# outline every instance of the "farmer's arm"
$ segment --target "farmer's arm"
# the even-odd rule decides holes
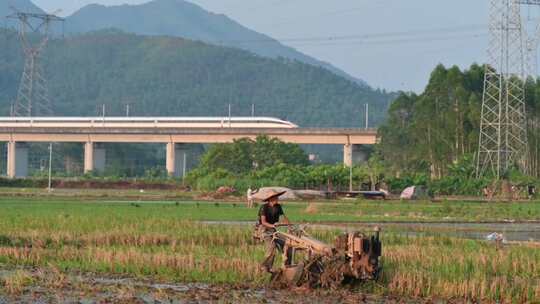
[[[275,225],[273,224],[268,223],[266,219],[266,216],[265,215],[261,215],[261,223],[264,227],[271,228],[275,228]]]

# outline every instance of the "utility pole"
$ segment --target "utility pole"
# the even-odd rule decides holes
[[[228,109],[228,119],[229,129],[231,126],[231,105],[229,102]]]
[[[126,104],[126,117],[129,117],[130,115],[130,105],[128,104]]]
[[[251,112],[251,116],[254,117],[255,115],[255,106],[252,102]]]
[[[365,129],[367,130],[369,127],[369,105],[367,102],[365,105]]]
[[[183,160],[182,175],[182,179],[184,183],[186,176],[187,163],[186,165],[187,158],[187,155],[185,151],[183,153]]]
[[[52,190],[52,141],[49,145],[49,160],[48,177],[48,192],[50,193]]]
[[[64,19],[51,14],[23,13],[12,7],[10,8],[15,12],[6,18],[15,19],[19,20],[19,36],[25,58],[24,68],[19,87],[16,101],[11,116],[28,116],[53,115],[52,106],[48,94],[45,74],[42,66],[41,59],[44,50],[49,40],[50,25],[54,22],[59,22],[64,23]],[[37,39],[29,39],[28,34],[34,34],[40,38]]]
[[[102,104],[102,116],[103,120],[104,120],[106,113],[106,108],[105,104]]]
[[[521,11],[521,5],[540,5],[540,0],[490,0],[488,63],[485,68],[485,73],[479,144],[476,169],[477,177],[483,176],[489,173],[499,180],[510,168],[517,166],[523,173],[527,172],[527,133],[525,99],[525,82],[526,78],[524,46],[524,33]]]

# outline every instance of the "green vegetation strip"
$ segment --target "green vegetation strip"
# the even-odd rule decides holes
[[[404,222],[488,222],[517,221],[540,221],[540,202],[504,203],[457,202],[430,202],[370,201],[356,200],[358,201],[341,202],[335,201],[320,203],[292,202],[284,202],[284,209],[288,216],[295,222],[378,222],[382,221],[391,222],[395,221]],[[114,214],[118,217],[132,218],[141,215],[171,220],[222,221],[255,221],[257,216],[257,209],[248,209],[243,202],[211,202],[177,201],[158,202],[154,201],[143,202],[137,201],[115,201],[115,197],[105,197],[101,200],[77,201],[73,198],[41,198],[34,197],[30,198],[0,198],[1,217],[6,217],[8,221],[17,219],[22,216],[67,216],[84,216],[90,214],[97,217],[107,216]]]

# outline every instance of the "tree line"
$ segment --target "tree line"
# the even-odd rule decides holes
[[[213,191],[222,186],[232,187],[239,191],[270,186],[278,186],[299,189],[315,189],[335,191],[337,190],[348,191],[351,177],[355,191],[361,188],[368,190],[380,181],[382,167],[379,161],[372,159],[368,163],[356,166],[351,170],[342,164],[311,164],[306,153],[296,144],[285,143],[277,139],[266,136],[258,136],[254,141],[247,138],[236,140],[232,143],[212,145],[202,157],[198,167],[189,173],[186,179],[187,184],[198,190],[207,191]]]
[[[390,106],[385,123],[380,128],[381,143],[378,148],[388,170],[397,177],[409,175],[424,174],[433,180],[441,179],[450,175],[455,175],[457,170],[471,177],[474,173],[474,164],[479,142],[479,136],[484,75],[484,67],[476,64],[463,71],[455,66],[447,68],[441,64],[435,68],[423,93],[419,94],[402,92]],[[525,83],[526,91],[527,123],[530,165],[532,170],[532,175],[538,177],[540,173],[539,162],[540,158],[539,147],[540,134],[539,130],[540,110],[540,83],[538,79],[529,78]]]

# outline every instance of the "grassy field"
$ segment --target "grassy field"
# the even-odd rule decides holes
[[[263,246],[252,243],[249,226],[206,225],[188,220],[253,220],[255,211],[230,203],[156,203],[47,201],[2,199],[0,203],[0,262],[4,267],[25,266],[52,268],[62,273],[77,272],[91,272],[106,276],[116,275],[147,278],[170,282],[202,282],[236,284],[247,283],[254,287],[263,286],[268,278],[258,267],[263,255]],[[529,302],[540,301],[540,250],[531,246],[508,246],[499,250],[489,243],[445,237],[408,237],[385,231],[383,235],[383,253],[384,273],[380,282],[363,286],[363,290],[370,293],[401,295],[411,297],[457,298],[490,302]],[[293,221],[338,221],[390,219],[411,219],[409,212],[425,212],[425,220],[441,218],[449,205],[359,202],[355,203],[310,206],[298,203],[288,204],[284,207]],[[512,217],[522,219],[538,219],[538,204],[512,205],[500,205],[504,211],[495,208],[493,219]],[[492,207],[486,204],[457,203],[451,211],[453,216],[471,220],[483,214],[482,219],[490,218],[488,212]],[[339,231],[319,230],[312,233],[329,242]],[[385,212],[399,212],[387,218]],[[4,287],[12,284],[6,281]],[[463,213],[472,212],[472,216]]]
[[[540,221],[540,202],[533,202],[497,203],[454,201],[433,202],[423,201],[380,201],[353,200],[349,201],[305,202],[283,202],[285,213],[295,222],[394,222],[492,222],[515,221]],[[0,198],[0,206],[2,213],[15,215],[27,213],[29,209],[36,214],[55,214],[66,212],[67,216],[92,213],[97,216],[113,212],[128,216],[132,213],[136,214],[141,211],[133,208],[141,208],[149,215],[159,217],[169,217],[178,220],[213,221],[252,221],[256,219],[257,209],[246,209],[243,202],[200,202],[178,199],[165,201],[161,200],[149,200],[153,194],[145,193],[143,197],[132,199],[123,197],[121,191],[119,196],[102,196],[78,199],[70,196],[30,197],[8,197]]]

